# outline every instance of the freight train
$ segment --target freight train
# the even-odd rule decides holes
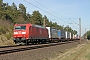
[[[58,41],[56,42],[65,41],[79,39],[79,36],[77,34],[75,35],[71,33],[64,30],[59,30],[54,28],[48,27],[44,27],[37,25],[32,24],[28,23],[30,24],[15,24],[14,27],[13,35],[13,39],[16,44],[19,43],[25,43],[26,45],[30,43],[35,43],[39,42],[37,43],[46,42],[53,42]]]

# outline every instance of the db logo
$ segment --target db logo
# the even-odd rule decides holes
[[[21,31],[19,31],[19,34],[21,34]]]

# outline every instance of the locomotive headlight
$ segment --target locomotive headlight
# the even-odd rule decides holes
[[[22,34],[26,34],[26,32],[22,32]]]
[[[14,32],[14,34],[18,34],[18,32]]]

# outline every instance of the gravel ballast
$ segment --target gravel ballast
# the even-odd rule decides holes
[[[63,53],[66,49],[71,49],[69,48],[76,47],[79,43],[78,42],[74,42],[72,43],[66,44],[53,46],[49,47],[42,48],[31,50],[24,51],[12,53],[8,54],[0,55],[0,60],[50,60],[48,59],[52,58],[56,57],[59,53]],[[84,43],[86,41],[84,40],[80,43]]]

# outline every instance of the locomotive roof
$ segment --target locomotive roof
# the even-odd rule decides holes
[[[33,26],[41,28],[45,28],[45,27],[38,25],[28,23],[32,26]],[[18,25],[23,26],[28,25],[26,24],[15,24],[15,26],[20,26]]]
[[[31,25],[37,27],[42,28],[46,28],[44,27],[39,25],[35,25],[33,24]]]
[[[19,26],[20,25],[21,26],[25,26],[27,24],[15,24],[15,26]]]

